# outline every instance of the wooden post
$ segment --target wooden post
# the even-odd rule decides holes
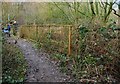
[[[69,34],[68,39],[69,37],[69,41],[68,44],[69,42],[68,47],[68,56],[72,55],[71,54],[71,26],[69,26]]]
[[[30,33],[31,26],[29,24],[28,29],[29,29],[27,33],[27,34],[28,38],[29,40],[30,38],[30,34],[28,34],[29,33]]]
[[[49,41],[51,45],[51,29],[49,24],[48,28],[49,26],[49,36],[50,34]]]
[[[36,36],[35,37],[38,42],[38,27],[39,26],[35,25],[36,32]]]

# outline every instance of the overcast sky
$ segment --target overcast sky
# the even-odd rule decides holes
[[[67,2],[65,1],[70,2],[77,1],[84,2],[91,1],[89,0],[0,0],[0,1],[11,2],[53,2],[51,1],[58,2],[65,2],[63,1]],[[96,2],[100,0],[92,0],[95,1],[96,1]],[[104,1],[105,2],[107,0],[102,0],[100,1]],[[112,0],[108,0],[109,1],[114,1]],[[118,3],[120,0],[117,0]]]

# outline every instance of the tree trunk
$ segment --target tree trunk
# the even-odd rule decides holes
[[[95,3],[96,9],[96,14],[99,15],[99,8],[98,7],[99,3],[97,2]]]
[[[120,3],[119,1],[118,8],[119,8],[118,13],[120,16]],[[118,25],[120,28],[120,17],[118,17]]]
[[[112,8],[113,4],[114,3],[110,2],[110,6],[107,13],[107,4],[106,2],[105,11],[104,22],[107,22],[108,18],[112,11]]]
[[[93,16],[96,15],[94,9],[94,7],[93,2],[90,2],[91,9]]]

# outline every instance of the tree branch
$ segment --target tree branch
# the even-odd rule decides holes
[[[111,9],[115,12],[113,13],[118,16],[119,18],[120,16],[120,15],[116,13],[118,12],[114,9]]]
[[[116,13],[118,12],[116,10],[112,8],[112,9],[114,12],[114,14],[118,16],[119,18],[120,16],[120,15]],[[106,4],[110,6],[110,4],[106,3]],[[116,3],[115,1],[114,3]]]
[[[61,10],[65,15],[72,24],[72,21],[71,21],[66,13],[54,2],[53,2],[57,8]]]
[[[78,10],[76,11],[83,15],[87,17],[90,17],[88,16],[82,12]],[[73,9],[75,8],[73,7],[72,7],[68,2],[67,5]]]

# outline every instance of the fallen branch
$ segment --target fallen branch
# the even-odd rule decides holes
[[[88,83],[92,82],[90,83],[96,83],[98,81],[91,79],[80,79],[80,82],[84,82]]]

